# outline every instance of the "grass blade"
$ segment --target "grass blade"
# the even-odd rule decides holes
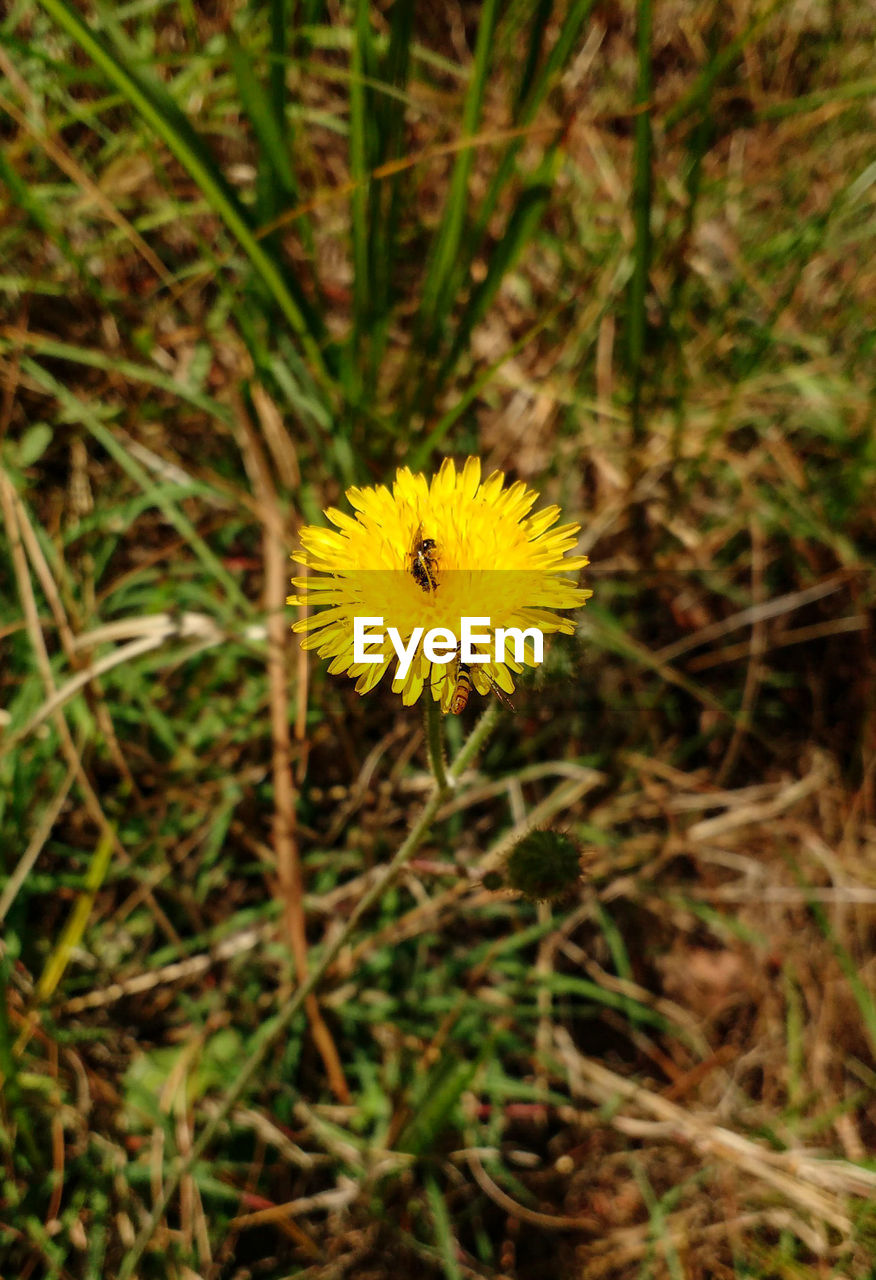
[[[453,171],[441,226],[435,241],[424,285],[421,306],[421,317],[428,333],[441,323],[451,303],[454,271],[463,230],[468,199],[468,184],[474,157],[472,148],[464,145],[458,155]],[[462,139],[469,139],[476,133],[480,119],[490,61],[490,54],[498,7],[497,0],[485,0],[481,14],[470,84],[465,103],[462,126]]]
[[[458,419],[503,366],[529,344],[543,328],[550,324],[559,312],[568,304],[564,302],[553,308],[532,326],[494,362],[481,372],[467,388],[455,405],[443,415],[425,438],[409,451],[409,465],[416,470],[426,465],[433,450],[437,449]]]
[[[86,873],[82,892],[77,899],[59,939],[47,961],[36,986],[35,997],[38,1004],[46,1001],[55,990],[71,958],[73,951],[79,944],[86,928],[96,896],[106,876],[114,847],[115,833],[114,829],[107,829],[101,836]]]
[[[642,414],[643,359],[646,339],[646,301],[651,257],[652,145],[650,106],[652,91],[652,63],[651,59],[652,13],[651,0],[639,0],[637,22],[637,44],[638,70],[635,102],[638,109],[635,132],[633,190],[632,194],[635,234],[634,263],[629,289],[628,354],[632,383],[631,420],[634,449],[642,441],[645,429]]]
[[[352,74],[350,88],[350,170],[354,186],[351,199],[354,282],[353,368],[356,368],[362,340],[368,325],[370,306],[369,261],[369,232],[368,217],[370,181],[368,118],[371,98],[365,83],[374,62],[371,44],[370,8],[368,0],[356,0],[354,40],[352,50]],[[354,382],[358,384],[358,376],[354,374]]]
[[[745,47],[753,37],[784,4],[785,0],[773,0],[772,4],[768,6],[750,22],[746,28],[715,58],[709,62],[690,91],[671,109],[667,112],[664,120],[665,128],[669,130],[711,98],[715,87],[724,73],[735,64]]]
[[[542,52],[544,39],[554,7],[554,0],[537,0],[530,31],[530,38],[526,57],[515,97],[514,118],[516,123],[519,116],[521,108],[526,102],[534,82],[537,68]]]
[[[438,375],[428,383],[428,395],[434,395],[451,374],[466,347],[472,331],[486,313],[502,281],[537,228],[549,196],[560,153],[559,142],[548,148],[538,172],[518,200],[504,233],[490,253],[486,277],[474,291]],[[564,19],[558,36],[541,69],[537,69],[543,33],[537,30],[538,14],[533,21],[528,60],[515,105],[515,123],[525,127],[533,121],[557,73],[566,62],[592,8],[593,0],[576,0]],[[471,233],[459,246],[446,291],[447,299],[460,295],[470,275],[474,258],[483,253],[489,225],[504,192],[514,178],[516,157],[524,139],[516,138],[509,142],[480,207]]]
[[[198,408],[227,427],[231,425],[231,417],[226,407],[205,393],[193,389],[155,367],[54,339],[35,332],[15,332],[14,341],[4,335],[0,337],[0,353],[30,351],[48,357],[73,362],[153,387]]]
[[[300,290],[293,290],[280,267],[254,233],[245,211],[188,119],[157,80],[143,76],[124,63],[97,33],[93,31],[67,0],[39,0],[43,8],[79,45],[167,147],[196,183],[215,212],[243,249],[260,279],[299,339],[316,376],[325,391],[333,391],[333,384],[321,351],[319,327]]]
[[[426,1191],[428,1204],[434,1223],[436,1241],[440,1254],[446,1280],[463,1280],[457,1259],[456,1252],[457,1246],[447,1205],[434,1176],[429,1175],[426,1182]]]
[[[269,94],[272,113],[281,128],[285,131],[286,88],[285,83],[286,47],[286,23],[285,0],[270,0],[270,33],[271,61],[269,73]],[[290,135],[288,141],[291,147],[294,138]]]
[[[396,1144],[396,1150],[417,1156],[430,1153],[449,1123],[462,1095],[469,1087],[489,1050],[489,1042],[480,1056],[469,1061],[460,1061],[449,1054],[437,1063],[424,1087],[420,1090],[415,1112],[400,1134]]]
[[[368,387],[373,401],[378,371],[386,346],[393,297],[391,267],[398,255],[397,241],[404,177],[401,172],[395,172],[388,181],[371,183],[369,207],[370,251],[371,255],[370,274],[373,302],[373,323],[370,336],[370,359],[368,373]],[[405,93],[408,82],[413,29],[414,0],[397,0],[393,7],[389,45],[382,70],[384,83],[401,94]],[[400,159],[404,152],[405,132],[404,112],[392,96],[386,93],[375,100],[375,129],[379,151],[377,164]]]
[[[490,258],[486,276],[475,289],[459,322],[453,344],[437,378],[438,387],[452,369],[468,342],[473,330],[486,314],[504,278],[518,259],[524,247],[531,239],[540,222],[551,195],[551,184],[547,181],[536,183],[525,190],[519,198],[503,235]],[[552,164],[542,168],[554,169]]]
[[[576,0],[565,18],[559,35],[542,69],[535,77],[515,116],[515,123],[525,127],[532,123],[550,88],[556,75],[565,64],[593,6],[594,0]],[[502,193],[514,173],[514,161],[522,143],[522,139],[511,142],[491,183],[480,210],[464,256],[464,273],[468,273],[471,261],[478,252]]]
[[[25,358],[21,366],[46,391],[56,397],[64,413],[81,422],[117,463],[144,492],[152,496],[156,505],[187,542],[204,567],[223,587],[229,600],[247,616],[252,613],[252,605],[243,594],[234,578],[197,532],[191,522],[173,501],[168,499],[161,486],[155,483],[141,466],[116,439],[111,429],[105,425],[87,403],[73,394],[37,362]]]
[[[264,183],[263,198],[259,213],[260,221],[268,222],[279,213],[284,199],[294,203],[298,201],[297,186],[291,165],[287,139],[285,135],[282,116],[276,115],[272,96],[260,82],[248,53],[236,40],[229,40],[229,54],[241,101],[258,140],[261,152],[260,175]]]

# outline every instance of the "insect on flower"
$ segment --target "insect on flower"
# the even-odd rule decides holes
[[[301,530],[301,548],[293,557],[309,569],[309,577],[292,579],[296,592],[287,602],[310,605],[312,611],[293,625],[306,648],[329,660],[329,674],[349,674],[362,696],[372,690],[392,667],[392,690],[411,706],[426,691],[446,713],[460,714],[473,692],[501,696],[514,693],[514,676],[542,660],[525,634],[574,633],[575,621],[558,611],[580,607],[592,593],[577,586],[568,575],[587,565],[587,557],[571,555],[580,529],[575,523],[554,528],[561,513],[555,505],[530,515],[539,495],[520,481],[506,486],[504,474],[495,472],[482,481],[480,461],[471,456],[459,470],[449,458],[431,478],[400,467],[391,486],[352,487],[346,493],[353,514],[330,508],[325,512],[333,527],[309,526]],[[468,618],[483,624],[477,654],[462,651],[459,637]],[[521,634],[512,654],[497,656],[492,641],[505,631]],[[365,624],[384,628],[357,657],[356,634]],[[426,655],[430,637],[438,634],[444,651],[441,659]]]
[[[454,682],[448,709],[451,714],[458,715],[462,713],[468,705],[472,691],[475,687],[470,666],[457,656],[454,669]],[[514,705],[506,694],[489,674],[485,671],[481,673],[488,690],[494,693],[509,710],[515,711]]]
[[[412,576],[419,586],[426,592],[437,590],[438,583],[435,553],[438,546],[433,538],[423,538],[423,527],[421,522],[417,528],[409,555]]]
[[[462,713],[468,704],[473,687],[468,666],[458,660],[455,685],[451,696],[449,709],[452,714],[458,715]]]

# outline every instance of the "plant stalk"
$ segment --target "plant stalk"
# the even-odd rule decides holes
[[[430,766],[439,792],[443,795],[449,790],[449,784],[445,767],[444,748],[443,718],[439,702],[432,695],[429,688],[425,691],[426,701],[426,731]]]

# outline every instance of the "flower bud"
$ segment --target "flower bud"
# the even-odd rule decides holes
[[[534,901],[557,901],[568,895],[578,884],[581,872],[581,849],[578,843],[566,833],[549,829],[531,831],[514,845],[507,856],[505,864],[505,885]]]

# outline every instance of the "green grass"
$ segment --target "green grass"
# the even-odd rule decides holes
[[[825,11],[785,3],[672,16],[643,0],[608,9],[583,0],[514,0],[453,8],[277,0],[245,7],[41,1],[0,18],[0,460],[3,500],[0,589],[0,1273],[24,1277],[435,1277],[868,1275],[873,1268],[873,764],[874,444],[872,20],[849,2]],[[388,483],[400,464],[427,471],[471,453],[529,484],[581,525],[594,599],[472,750],[474,715],[444,725],[454,789],[431,792],[436,738],[382,686],[365,699],[311,658],[306,683],[291,633],[281,681],[270,680],[269,616],[283,606],[264,559],[277,518],[287,547],[353,484]],[[289,726],[309,970],[347,1093],[337,1084],[294,971],[276,821],[277,700]],[[558,827],[582,843],[582,882],[567,901],[531,905],[502,887],[503,849],[523,820]],[[269,511],[253,454],[264,455],[279,513]]]

